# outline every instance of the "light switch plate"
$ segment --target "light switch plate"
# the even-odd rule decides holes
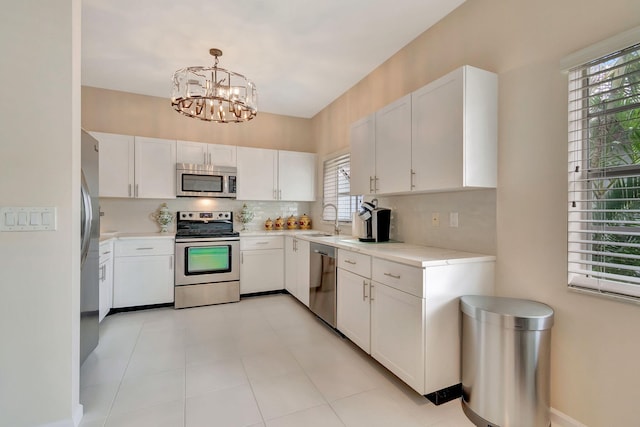
[[[56,230],[57,222],[56,207],[0,207],[0,231],[10,232],[23,231],[51,231]]]

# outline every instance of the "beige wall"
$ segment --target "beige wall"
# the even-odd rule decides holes
[[[82,86],[82,125],[84,129],[94,131],[212,143],[308,152],[314,152],[315,148],[310,131],[310,120],[259,112],[256,118],[249,122],[240,124],[231,123],[227,124],[211,123],[193,119],[179,114],[171,107],[169,98],[154,97]]]
[[[57,227],[56,231],[0,232],[0,340],[0,425],[18,427],[58,422],[60,427],[73,425],[72,418],[82,416],[78,396],[79,378],[80,190],[80,0],[4,2],[0,19],[0,78],[4,100],[0,105],[0,206],[57,207]]]
[[[566,246],[567,77],[559,70],[559,60],[568,54],[640,24],[640,3],[636,0],[612,0],[605,2],[590,0],[538,1],[468,0],[465,4],[404,48],[313,119],[313,130],[320,156],[348,147],[348,124],[463,64],[468,64],[499,73],[499,182],[496,196],[497,214],[496,238],[497,252],[497,291],[501,295],[534,299],[548,303],[555,309],[556,321],[552,335],[552,407],[590,426],[637,426],[640,373],[637,362],[640,351],[640,306],[567,292]],[[447,203],[440,195],[420,196],[434,209]],[[473,200],[461,201],[472,216]],[[411,215],[409,204],[396,215]]]

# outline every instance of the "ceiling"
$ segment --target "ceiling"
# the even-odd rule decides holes
[[[404,46],[465,1],[463,0],[203,0],[190,2],[171,0],[82,0],[82,85],[169,98],[171,78],[175,70],[188,66],[212,66],[214,59],[209,54],[209,48],[220,48],[223,52],[219,66],[246,76],[256,84],[259,98],[258,111],[307,118],[312,117]]]

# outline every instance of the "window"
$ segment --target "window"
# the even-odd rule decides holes
[[[569,201],[568,228],[568,270],[570,287],[640,301],[640,43],[570,69],[569,75]]]
[[[350,196],[350,154],[343,154],[328,160],[324,161],[324,186],[323,203],[329,203],[337,206],[338,221],[351,222],[353,213],[356,212],[362,200],[362,196]],[[323,220],[330,221],[335,221],[336,210],[328,207],[323,210]]]

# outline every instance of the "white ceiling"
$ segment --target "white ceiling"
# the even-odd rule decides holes
[[[175,70],[188,66],[213,66],[213,60],[208,50],[215,47],[224,51],[218,66],[245,75],[256,84],[259,98],[258,111],[308,118],[313,116],[404,46],[465,1],[463,0],[194,0],[190,1],[162,0],[82,0],[82,85],[169,98],[171,78]]]

